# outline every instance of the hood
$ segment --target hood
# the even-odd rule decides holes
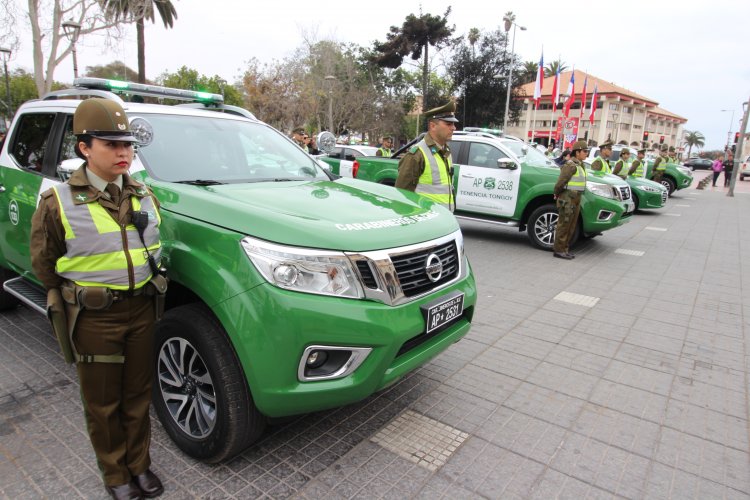
[[[149,183],[161,203],[162,211],[176,213],[271,242],[313,248],[349,251],[367,251],[413,244],[440,237],[455,231],[459,228],[457,221],[447,209],[413,193],[374,183],[343,178],[337,180],[268,182],[203,186],[196,186],[155,181]]]

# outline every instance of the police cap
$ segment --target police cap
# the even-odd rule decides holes
[[[128,119],[122,107],[117,101],[103,98],[89,98],[79,104],[73,118],[73,130],[75,135],[90,135],[99,139],[132,142],[137,142],[130,129]]]
[[[606,141],[600,145],[600,149],[612,149],[613,143],[613,142],[608,140]]]
[[[636,151],[640,154],[642,154],[640,153],[645,154],[647,152],[647,148],[641,148]]]
[[[571,151],[574,153],[579,150],[587,150],[588,148],[586,141],[580,140],[574,143],[571,148]]]
[[[620,152],[620,155],[626,154],[630,154],[631,153],[629,149],[627,148],[622,148]]]
[[[454,101],[449,101],[448,103],[440,107],[429,110],[425,113],[425,117],[429,120],[433,120],[437,119],[443,121],[456,123],[460,121],[455,117],[456,105]]]
[[[673,153],[674,151],[675,153],[675,148],[672,146],[670,146],[668,150],[668,151]]]
[[[665,152],[664,153],[668,152],[668,145],[667,147],[666,145],[661,148],[661,152]]]

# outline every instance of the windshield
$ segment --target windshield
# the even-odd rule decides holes
[[[535,148],[531,147],[523,142],[511,140],[502,141],[503,145],[510,149],[521,161],[531,166],[552,167],[556,166],[553,162]]]
[[[262,123],[208,116],[197,116],[148,114],[140,116],[153,126],[153,143],[138,148],[138,155],[151,176],[156,179],[172,182],[189,182],[203,185],[267,181],[329,179],[313,159],[276,130]]]

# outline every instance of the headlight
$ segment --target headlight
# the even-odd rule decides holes
[[[268,282],[280,288],[307,293],[353,298],[363,298],[363,291],[352,265],[347,256],[340,252],[313,250],[274,244],[246,236],[241,241],[241,245],[253,264]]]
[[[662,191],[663,190],[656,187],[647,185],[637,185],[636,188],[637,189],[645,192],[658,193]]]
[[[586,183],[586,189],[592,193],[599,196],[612,199],[615,199],[615,195],[611,186],[607,184],[602,183],[594,182],[587,180]]]
[[[692,173],[689,168],[682,166],[678,166],[677,169],[682,173],[688,176],[692,176]]]

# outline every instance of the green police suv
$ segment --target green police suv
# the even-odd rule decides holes
[[[188,101],[177,105],[122,102],[139,142],[130,174],[151,187],[161,202],[163,258],[171,280],[166,314],[156,327],[154,403],[157,414],[172,439],[189,455],[212,462],[233,456],[259,437],[268,419],[335,407],[357,401],[397,381],[462,338],[469,330],[477,294],[459,226],[450,212],[416,195],[352,179],[336,178],[282,134],[241,109],[221,104],[221,96],[115,81],[80,79],[74,89],[53,92],[43,99],[27,102],[17,112],[0,154],[0,271],[3,284],[0,308],[9,308],[20,302],[44,313],[46,298],[31,270],[29,244],[30,222],[41,192],[65,179],[82,162],[75,157],[72,117],[81,97],[119,99],[121,95],[139,95]]]

